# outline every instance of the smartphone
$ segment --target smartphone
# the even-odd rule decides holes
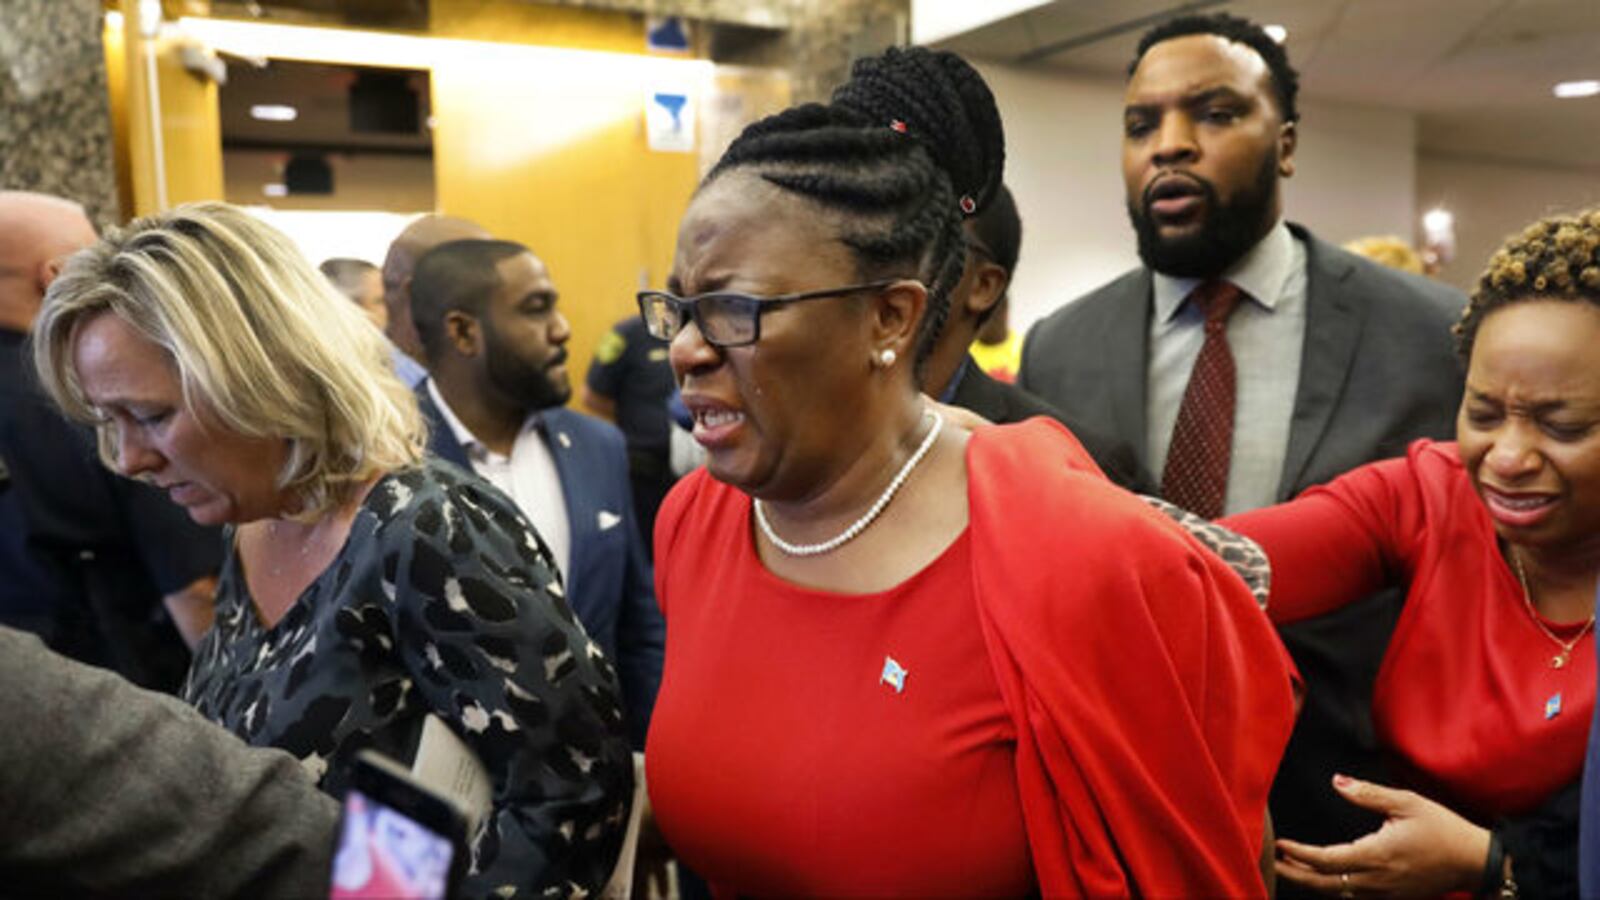
[[[332,900],[362,900],[379,897],[394,900],[444,900],[451,895],[466,867],[466,817],[452,801],[416,782],[405,768],[376,753],[367,750],[357,757],[343,805],[338,846],[334,855],[330,894]]]

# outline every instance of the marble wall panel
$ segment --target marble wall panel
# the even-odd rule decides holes
[[[64,196],[84,204],[91,218],[101,227],[116,222],[120,216],[113,164],[112,132],[107,89],[100,0],[4,0],[0,5],[0,188],[38,191]]]

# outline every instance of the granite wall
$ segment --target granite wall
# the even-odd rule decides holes
[[[677,15],[697,21],[772,30],[772,39],[747,41],[729,57],[719,58],[718,62],[779,68],[789,73],[794,103],[826,99],[834,87],[846,78],[853,58],[878,52],[888,45],[905,42],[909,34],[910,0],[537,0],[550,5],[618,10],[655,15]]]
[[[32,190],[65,196],[82,203],[95,223],[103,227],[120,219],[113,163],[112,133],[101,32],[101,0],[5,0],[0,22],[0,189]]]
[[[790,71],[794,102],[825,101],[836,86],[847,79],[851,62],[858,57],[876,54],[888,46],[906,42],[909,38],[909,0],[795,0],[796,12],[784,40],[786,58],[778,63]]]
[[[58,194],[82,202],[96,223],[103,226],[120,220],[101,28],[101,0],[6,0],[0,21],[0,189],[27,189]],[[725,62],[787,71],[792,102],[823,99],[847,76],[851,60],[904,40],[909,28],[909,0],[538,0],[548,4],[669,15],[749,29],[767,37],[742,41]]]

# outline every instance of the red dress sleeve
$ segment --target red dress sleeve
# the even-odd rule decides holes
[[[1225,517],[1219,523],[1259,542],[1271,562],[1272,576],[1268,614],[1274,623],[1288,623],[1328,613],[1404,576],[1424,537],[1423,487],[1416,473],[1416,458],[1419,453],[1442,452],[1430,441],[1417,441],[1406,457],[1367,464],[1282,504]]]
[[[1045,461],[1069,451],[1048,424],[1032,423],[975,434],[968,450],[975,584],[997,679],[1018,723],[1018,784],[1040,889],[1045,896],[1261,896],[1264,892],[1258,866],[1267,793],[1292,725],[1291,663],[1239,576],[1164,516],[1094,475],[1078,471],[1047,478]]]

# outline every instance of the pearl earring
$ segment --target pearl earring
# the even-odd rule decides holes
[[[883,368],[888,368],[893,366],[897,359],[897,355],[895,350],[891,348],[886,348],[880,352],[878,358]]]

